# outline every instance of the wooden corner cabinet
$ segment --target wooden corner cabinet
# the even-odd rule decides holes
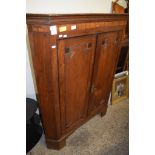
[[[99,113],[103,115],[106,113],[108,100],[111,89],[113,78],[115,72],[120,51],[121,43],[124,36],[126,26],[128,19],[128,14],[27,14],[26,17],[32,57],[38,93],[39,106],[47,145],[48,148],[59,149],[65,145],[66,138],[76,129],[95,115]]]

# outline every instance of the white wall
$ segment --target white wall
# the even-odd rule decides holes
[[[34,84],[32,76],[32,72],[31,71],[29,59],[28,52],[26,52],[26,96],[30,98],[36,99],[35,93]]]
[[[28,33],[26,29],[26,40],[27,48],[26,52],[27,50],[26,55],[26,97],[27,97],[31,98],[36,99],[36,95],[35,95],[37,91],[36,88],[35,80],[34,76],[34,72],[33,68],[31,55],[29,41],[28,37]]]
[[[26,0],[26,12],[29,13],[71,13],[110,13],[111,9],[111,1],[113,0]],[[32,77],[33,69],[31,59],[30,50],[28,45],[27,49],[26,58],[26,96],[32,98],[36,99],[35,95],[36,89],[35,80],[33,75]],[[27,44],[29,44],[28,42],[27,40]]]
[[[26,11],[30,13],[109,13],[111,9],[111,1],[113,0],[27,0],[26,3]]]

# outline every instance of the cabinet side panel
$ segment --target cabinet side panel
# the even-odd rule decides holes
[[[41,114],[41,117],[45,133],[46,138],[51,139],[57,139],[61,136],[60,133],[60,122],[59,101],[59,94],[58,83],[57,62],[57,58],[56,49],[51,49],[50,42],[50,37],[49,33],[29,32],[30,45],[31,49],[32,56],[37,86],[38,92],[39,102],[39,106]]]

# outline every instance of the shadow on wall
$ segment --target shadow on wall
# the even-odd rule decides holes
[[[37,89],[35,77],[33,66],[32,58],[30,46],[29,42],[29,38],[27,28],[26,30],[26,38],[27,52],[28,57],[26,58],[28,59],[27,62],[30,67],[30,72],[28,72],[26,76],[29,78],[30,76],[33,77],[29,79],[32,79],[31,84],[35,85],[34,86],[34,90],[35,92],[30,91],[30,93],[28,89],[27,92],[29,93],[25,95],[29,95],[29,94],[33,96],[35,96],[37,93],[38,92]],[[30,85],[28,82],[27,85]],[[27,87],[31,87],[33,86],[29,86]],[[28,68],[25,69],[28,70]],[[26,97],[31,97],[29,96],[28,96]],[[33,93],[35,94],[32,94]]]

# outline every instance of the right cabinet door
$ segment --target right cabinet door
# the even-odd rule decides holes
[[[99,34],[97,40],[97,46],[96,50],[94,68],[92,78],[91,93],[89,102],[89,106],[88,111],[91,111],[103,105],[103,104],[107,104],[111,88],[112,84],[112,82],[115,70],[119,52],[119,47],[121,39],[121,32],[119,31],[115,31],[117,32],[111,32]]]

